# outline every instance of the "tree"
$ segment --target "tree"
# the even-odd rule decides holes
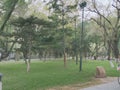
[[[51,23],[51,22],[46,21],[42,19],[38,19],[37,17],[31,16],[27,18],[24,18],[20,17],[12,21],[11,24],[12,24],[18,28],[15,32],[14,34],[17,39],[18,37],[18,42],[21,46],[19,50],[23,53],[24,59],[27,65],[27,72],[29,72],[30,68],[31,55],[33,46],[36,41],[39,36],[38,31],[40,30],[36,28],[43,26],[45,27],[49,27],[52,26]]]
[[[50,8],[53,12],[51,13],[54,13],[60,17],[62,19],[60,21],[62,22],[59,22],[62,27],[61,28],[63,32],[62,34],[63,36],[62,35],[63,39],[63,48],[64,62],[64,67],[66,67],[67,56],[66,49],[67,51],[66,44],[66,30],[68,30],[64,27],[67,25],[68,21],[66,18],[68,12],[70,12],[70,8],[71,9],[76,7],[76,4],[72,2],[74,2],[75,1],[71,1],[67,2],[69,1],[57,0],[50,0],[49,5],[49,10]]]
[[[8,31],[9,33],[9,30],[12,32],[13,30],[12,31],[13,27],[12,29],[7,30],[7,32],[6,31],[3,30],[8,27],[9,25],[10,27],[10,23],[8,21],[13,18],[10,16],[14,16],[14,13],[13,13],[16,9],[16,8],[20,7],[20,6],[25,4],[25,1],[24,0],[20,1],[22,0],[11,0],[13,1],[9,0],[5,0],[0,2],[1,6],[0,9],[2,14],[1,17],[2,18],[1,21],[2,22],[0,28],[0,32],[1,32],[0,36],[1,34],[4,38],[6,38],[4,34],[6,32],[7,33]],[[11,47],[8,48],[10,49],[2,50],[5,52],[2,52],[2,55],[0,59],[2,60],[3,59],[9,56],[9,54],[12,50],[17,40],[17,39],[16,37],[14,41],[11,41],[12,45],[11,43]],[[2,42],[5,43],[7,42]],[[2,49],[4,49],[3,47]]]
[[[118,47],[119,39],[120,33],[119,35],[120,29],[120,7],[119,9],[120,1],[118,0],[113,0],[114,4],[111,5],[110,3],[109,6],[105,7],[107,8],[103,10],[103,9],[101,8],[99,8],[98,3],[97,5],[96,0],[92,0],[92,7],[94,8],[89,8],[90,11],[97,14],[100,18],[101,19],[97,20],[94,18],[91,19],[96,22],[98,25],[104,29],[104,33],[105,35],[108,39],[109,40],[105,42],[108,42],[108,46],[110,50],[110,46],[111,47],[115,57],[117,60],[119,57],[119,51]],[[114,20],[110,18],[115,17]],[[110,34],[111,32],[111,37],[109,36]],[[111,11],[111,8],[110,7],[113,7]],[[101,6],[104,7],[106,6]],[[114,11],[113,10],[114,7]],[[100,9],[101,9],[102,9],[101,11]],[[114,12],[114,14],[112,13]],[[109,12],[106,12],[107,11]]]

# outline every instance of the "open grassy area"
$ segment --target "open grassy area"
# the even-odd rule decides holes
[[[3,85],[3,90],[41,90],[52,87],[57,86],[59,86],[71,84],[82,83],[92,80],[95,74],[96,66],[104,66],[106,70],[107,74],[107,76],[117,76],[117,73],[116,68],[111,68],[109,62],[107,61],[83,61],[83,68],[82,72],[79,72],[79,65],[76,65],[74,61],[69,61],[67,62],[67,66],[66,70],[63,66],[63,61],[50,61],[44,62],[38,61],[36,62],[32,61],[31,66],[31,70],[28,74],[26,71],[26,64],[25,66],[24,62],[11,62],[13,63],[7,62],[9,63],[1,62],[0,65],[0,72],[4,75],[2,79]]]

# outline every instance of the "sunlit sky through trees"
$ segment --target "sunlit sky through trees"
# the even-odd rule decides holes
[[[33,7],[32,8],[32,10],[37,12],[41,12],[47,15],[47,17],[50,13],[49,14],[49,10],[46,9],[46,11],[44,7],[48,1],[51,1],[49,0],[33,0],[31,5],[29,5],[29,8]],[[96,0],[96,3],[101,6],[103,5],[107,7],[108,5],[109,3],[112,9],[112,4],[113,4],[112,0]],[[95,16],[96,18],[96,15],[92,13],[87,12],[87,9],[85,12],[85,17],[90,18],[91,16]],[[78,11],[74,14],[76,14],[79,15],[77,14],[81,15],[81,12],[79,8],[78,7]],[[87,6],[89,6],[89,2],[88,1]],[[26,2],[30,0],[25,0]],[[26,14],[31,14],[32,13],[28,13]],[[67,0],[69,1],[71,0]],[[88,0],[86,0],[86,1],[87,1]],[[45,1],[45,2],[44,3],[44,1]],[[30,15],[28,15],[28,16],[29,16]]]

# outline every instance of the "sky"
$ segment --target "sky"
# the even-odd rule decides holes
[[[109,3],[112,3],[112,0],[95,0],[98,1],[105,5]]]
[[[43,9],[43,8],[45,4],[45,3],[42,2],[45,0],[34,0],[32,3],[31,7],[36,8],[36,11],[41,12],[48,14],[50,14]],[[113,0],[96,0],[96,3],[97,1],[99,5],[100,3],[106,6],[108,6],[106,5],[110,3],[111,5]],[[30,0],[25,0],[26,2]],[[46,0],[47,3],[49,0]],[[89,4],[88,2],[87,5]],[[68,1],[70,0],[66,0]],[[41,5],[41,3],[42,3],[42,4]],[[79,13],[79,10],[78,11]]]

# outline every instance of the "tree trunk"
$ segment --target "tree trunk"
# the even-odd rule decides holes
[[[64,51],[64,66],[66,69],[66,62],[67,58],[66,60],[67,56],[67,55]]]
[[[117,59],[118,61],[119,57],[119,48],[118,47],[119,39],[117,31],[115,32],[114,33],[112,46],[113,48],[113,52],[116,60]]]
[[[107,50],[107,54],[108,58],[106,59],[110,60],[111,58],[111,54],[110,56],[111,52],[111,44],[112,44],[111,40],[108,40],[107,43],[108,49]]]
[[[30,59],[28,59],[27,62],[27,72],[31,71],[30,70]]]
[[[120,58],[119,57],[119,51],[118,46],[119,40],[114,40],[113,43],[113,52],[116,59]]]
[[[76,65],[78,65],[78,53],[76,53]]]
[[[30,42],[28,50],[28,54],[27,67],[27,72],[31,71],[30,70],[30,66],[31,56],[31,51],[32,43],[30,38],[29,44]]]
[[[98,57],[98,43],[96,42],[95,52],[94,59],[95,61]]]

